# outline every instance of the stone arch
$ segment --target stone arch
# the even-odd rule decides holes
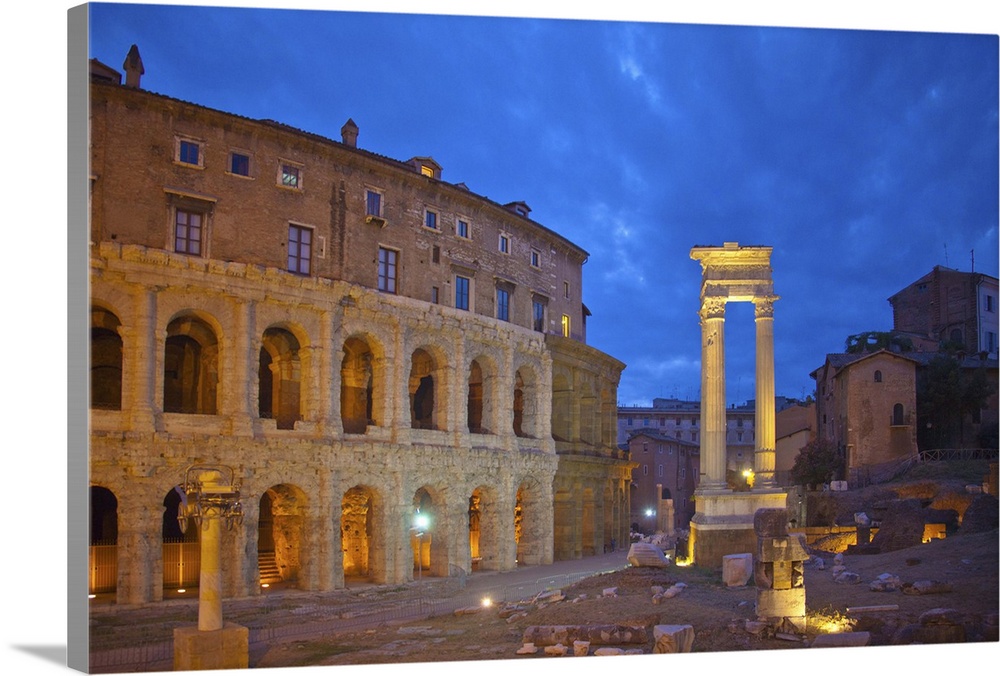
[[[413,499],[413,516],[410,529],[410,541],[413,554],[413,570],[415,575],[419,577],[426,575],[447,577],[449,570],[446,506],[442,496],[427,485],[416,490]],[[427,523],[421,524],[418,518],[425,518]]]
[[[341,365],[341,412],[342,422],[345,433],[362,434],[366,432],[369,425],[374,426],[384,425],[385,419],[381,393],[384,389],[385,375],[383,365],[383,355],[380,344],[367,335],[353,334],[346,339],[343,346],[344,355]]]
[[[377,573],[385,570],[385,554],[384,531],[379,538],[381,501],[373,489],[364,485],[356,485],[346,491],[341,502],[341,540],[343,552],[343,567],[345,579],[352,578],[361,581],[382,581]]]
[[[182,313],[168,323],[164,359],[163,405],[165,412],[178,413],[215,414],[217,410],[219,355],[218,334],[205,319],[193,313]]]
[[[444,429],[447,418],[447,395],[448,389],[446,363],[443,353],[439,350],[425,346],[414,349],[410,361],[411,365],[408,383],[411,427],[415,429]]]
[[[100,485],[90,485],[89,570],[88,581],[89,593],[114,592],[117,588],[118,499],[112,491]]]
[[[572,415],[571,411],[572,395],[572,388],[569,380],[564,373],[553,373],[552,417],[551,426],[553,438],[558,441],[572,441]]]
[[[472,433],[489,434],[497,429],[496,422],[497,413],[496,398],[497,372],[495,363],[483,354],[471,360],[468,373],[467,418],[468,431]]]
[[[303,576],[303,558],[307,551],[306,532],[307,499],[302,489],[290,484],[280,484],[269,487],[261,496],[258,517],[258,563],[262,583],[277,582],[296,583]]]
[[[534,369],[527,365],[523,365],[515,371],[515,379],[512,399],[513,417],[513,431],[516,436],[526,438],[536,438],[538,433],[537,417],[539,408],[538,397],[538,379]]]
[[[123,342],[120,334],[121,322],[115,314],[97,305],[91,307],[90,358],[90,408],[117,410],[121,410],[123,361]]]
[[[905,410],[902,403],[895,403],[893,407],[892,418],[892,424],[895,426],[900,426],[905,424]]]
[[[500,538],[501,526],[501,512],[498,507],[498,496],[496,490],[486,485],[481,485],[473,490],[469,498],[469,544],[473,570],[500,570],[502,557]]]
[[[302,384],[302,374],[307,370],[300,357],[301,343],[292,331],[282,326],[271,326],[264,331],[259,352],[258,413],[260,418],[274,419],[278,429],[293,429],[295,422],[301,419],[302,412],[305,408],[302,400],[306,389]]]
[[[186,530],[182,531],[178,517],[181,503],[181,493],[172,488],[166,492],[163,499],[162,526],[162,585],[165,590],[180,591],[198,587],[200,572],[200,548],[199,541],[200,529],[193,520],[187,519]]]

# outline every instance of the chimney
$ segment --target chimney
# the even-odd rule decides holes
[[[144,74],[144,70],[137,46],[133,43],[122,66],[126,75],[126,79],[125,83],[127,87],[139,88],[140,84],[140,77]]]
[[[355,122],[350,117],[341,129],[342,141],[345,145],[352,147],[357,147],[357,140],[359,129]]]

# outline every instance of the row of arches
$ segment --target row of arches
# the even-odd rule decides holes
[[[520,563],[541,564],[543,531],[525,524],[546,519],[537,487],[529,480],[518,487],[512,501],[493,485],[481,484],[455,504],[432,486],[420,486],[403,507],[403,520],[394,518],[398,511],[384,493],[370,485],[358,484],[344,491],[330,531],[339,542],[333,542],[330,551],[341,551],[332,587],[348,586],[353,582],[394,583],[421,576],[449,576],[458,568],[465,571],[509,569]],[[247,551],[251,560],[237,576],[244,578],[244,592],[252,594],[257,586],[279,584],[307,589],[323,588],[316,552],[324,548],[316,531],[322,529],[315,519],[316,507],[306,490],[292,483],[272,485],[259,495],[244,500],[245,518],[234,537],[247,543],[234,549]],[[130,575],[130,526],[120,524],[129,508],[114,491],[102,485],[90,486],[90,593],[97,594],[117,591],[121,577]],[[146,570],[160,570],[160,579],[150,581],[165,594],[197,586],[199,571],[199,529],[192,524],[183,532],[177,519],[180,492],[170,488],[155,507],[163,514],[158,526],[160,545],[152,561],[137,562]],[[401,565],[391,560],[397,551],[405,552],[411,563]],[[422,528],[417,528],[417,514],[427,518]],[[393,570],[403,570],[401,579]]]
[[[497,359],[485,349],[461,368],[449,362],[448,351],[437,345],[429,344],[415,348],[409,357],[409,370],[406,382],[410,428],[444,430],[452,426],[449,419],[453,390],[463,389],[466,413],[463,427],[472,434],[501,434],[511,432],[519,437],[538,438],[546,431],[540,423],[540,375],[530,361],[517,366],[512,385],[505,385]],[[319,380],[308,337],[295,325],[269,325],[258,339],[256,377],[248,380],[256,385],[256,417],[275,420],[276,429],[294,429],[296,422],[320,416],[319,388],[310,385]],[[167,322],[162,359],[162,412],[213,415],[218,414],[223,385],[221,340],[209,320],[196,313],[184,313]],[[371,334],[357,333],[344,339],[340,364],[340,421],[345,434],[365,434],[369,427],[388,425],[392,406],[390,360],[382,343]],[[91,311],[91,361],[90,382],[91,408],[121,410],[129,366],[136,370],[147,355],[131,353],[122,337],[126,332],[117,314],[96,304]]]

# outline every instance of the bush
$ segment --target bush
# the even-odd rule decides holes
[[[830,441],[823,439],[817,439],[810,442],[801,449],[790,472],[792,479],[796,484],[805,485],[813,485],[827,483],[839,475],[842,469],[842,460],[835,445]]]

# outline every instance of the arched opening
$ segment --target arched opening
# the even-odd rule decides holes
[[[894,426],[898,426],[905,425],[905,419],[904,408],[901,403],[897,403],[893,406],[892,423]]]
[[[344,344],[344,356],[341,367],[341,414],[344,433],[361,434],[366,433],[368,425],[377,425],[374,408],[374,355],[368,343],[358,337],[351,337]]]
[[[300,345],[294,335],[286,329],[271,327],[264,332],[260,354],[259,369],[258,410],[260,418],[275,419],[277,429],[293,429],[295,422],[301,419],[301,378],[302,368],[299,356]]]
[[[304,531],[305,500],[301,491],[296,487],[286,484],[273,486],[263,493],[259,503],[258,532],[258,565],[262,584],[287,583],[295,583],[299,578],[302,571],[302,544],[306,535]]]
[[[500,566],[500,544],[498,535],[500,527],[498,520],[499,514],[496,508],[496,493],[483,485],[474,490],[469,499],[469,540],[472,570],[498,570]]]
[[[374,525],[374,494],[368,489],[361,486],[354,486],[346,492],[342,501],[341,534],[343,553],[343,566],[345,579],[352,578],[361,581],[371,581],[373,577],[372,557]]]
[[[187,519],[186,530],[182,532],[179,519],[181,500],[181,493],[175,489],[170,489],[163,499],[162,536],[163,589],[178,592],[198,587],[200,571],[200,549],[199,542],[200,530],[193,520]]]
[[[447,540],[444,531],[446,525],[441,519],[441,514],[428,488],[419,488],[413,497],[413,516],[410,528],[410,538],[413,555],[414,577],[420,577],[429,575],[443,577],[448,575]]]
[[[544,563],[543,558],[544,550],[543,543],[546,533],[541,523],[540,514],[542,510],[539,503],[540,497],[539,487],[530,481],[525,481],[519,487],[516,494],[514,513],[514,529],[516,549],[516,561],[518,565],[538,565]]]
[[[481,366],[477,360],[473,360],[470,366],[468,382],[467,413],[467,422],[469,433],[484,434],[489,432],[483,427],[483,374]]]
[[[537,394],[535,378],[533,372],[529,369],[522,367],[516,371],[512,403],[513,411],[513,431],[516,436],[524,438],[535,438],[537,434],[536,424],[537,402]]]
[[[168,325],[164,359],[164,380],[163,389],[164,411],[170,413],[216,414],[218,374],[218,343],[215,333],[207,323],[195,317],[185,316],[174,320]]]
[[[116,410],[121,410],[123,354],[122,340],[119,331],[121,324],[115,315],[99,307],[92,307],[91,313],[90,376],[90,408]]]
[[[879,370],[875,370],[874,375],[874,382],[877,383],[881,383],[883,379],[882,372]]]
[[[97,594],[103,592],[113,592],[117,587],[117,549],[118,519],[117,514],[118,502],[112,491],[100,486],[90,486],[89,575],[88,585],[90,594]]]
[[[411,360],[411,369],[409,379],[409,387],[411,427],[415,429],[439,429],[439,418],[436,400],[438,396],[436,379],[437,365],[433,357],[426,351],[418,348],[413,354]]]

